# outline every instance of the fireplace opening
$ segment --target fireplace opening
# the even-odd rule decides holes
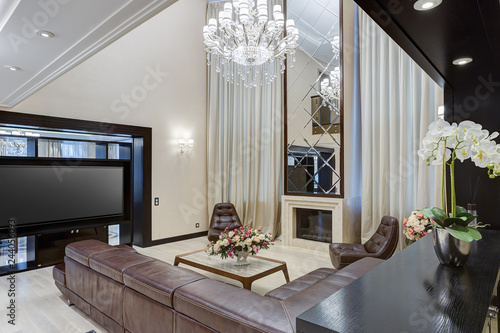
[[[321,210],[313,209],[295,208],[296,220],[296,237],[304,239],[330,243],[332,242],[332,210]]]

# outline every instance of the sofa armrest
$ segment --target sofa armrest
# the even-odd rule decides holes
[[[351,278],[356,279],[360,277],[377,266],[386,261],[385,260],[376,258],[366,257],[359,260],[340,270],[335,275],[343,276]]]
[[[275,289],[268,292],[265,296],[283,300],[313,285],[337,272],[337,269],[325,268],[319,268],[303,276],[281,286]]]
[[[295,325],[297,316],[314,306],[339,290],[348,285],[384,261],[384,260],[372,258],[364,258],[324,278],[304,289],[288,297],[282,301],[286,309],[287,313],[293,321],[294,326]]]
[[[134,253],[138,253],[134,248],[128,245],[124,244],[119,244],[121,245],[114,245],[114,248],[120,249],[126,251]]]

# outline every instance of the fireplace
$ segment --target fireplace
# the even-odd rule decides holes
[[[300,208],[295,208],[296,234],[296,238],[300,238],[308,240],[330,243],[332,242],[332,210],[324,210]]]
[[[283,245],[307,248],[320,251],[324,253],[328,253],[329,242],[334,242],[339,243],[351,240],[345,237],[344,232],[343,204],[344,198],[335,198],[312,196],[284,195],[282,198],[282,233]],[[304,218],[296,215],[298,210],[300,215],[302,210],[307,214],[318,217]],[[309,230],[318,231],[317,239],[313,240]],[[319,212],[321,212],[321,224],[317,222],[318,228],[312,226],[319,217]],[[325,240],[329,235],[330,241]],[[298,222],[297,220],[304,220],[304,222]],[[327,217],[329,222],[326,222]]]

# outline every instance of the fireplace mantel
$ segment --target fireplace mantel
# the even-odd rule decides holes
[[[332,242],[341,242],[345,241],[344,236],[345,232],[343,214],[345,200],[337,198],[302,196],[284,195],[282,198],[282,237],[284,245],[315,249],[324,247],[325,251],[329,244],[325,243],[309,240],[301,239],[296,237],[296,218],[295,209],[299,208],[323,210],[327,210],[332,211]]]

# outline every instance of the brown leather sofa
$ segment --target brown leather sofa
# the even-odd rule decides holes
[[[334,243],[330,244],[329,248],[329,252],[332,264],[337,269],[341,269],[354,262],[363,258],[369,257],[383,259],[385,260],[394,254],[398,241],[399,233],[399,224],[397,218],[390,216],[384,216],[376,232],[365,244]]]
[[[295,320],[297,316],[353,281],[382,262],[382,260],[370,258],[363,259],[345,269],[339,271],[329,268],[321,268],[269,292],[264,296],[242,288],[211,279],[185,268],[172,266],[166,263],[137,253],[132,248],[125,246],[114,247],[96,240],[87,240],[70,244],[66,248],[65,263],[54,267],[53,274],[56,285],[68,300],[93,318],[111,332],[124,332],[137,333],[160,332],[190,333],[199,332],[295,332]]]
[[[231,230],[242,227],[242,224],[234,206],[232,203],[217,203],[214,207],[208,233],[208,240],[216,242],[219,238],[220,233],[226,229]]]

